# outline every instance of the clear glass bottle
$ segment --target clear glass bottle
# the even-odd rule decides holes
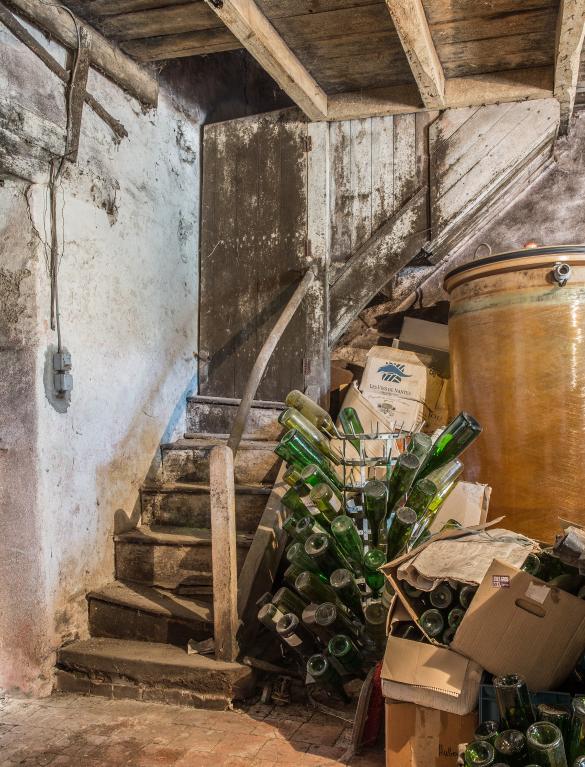
[[[363,676],[363,666],[364,662],[360,651],[349,636],[341,634],[337,634],[328,642],[328,651],[330,655],[337,659],[337,660],[347,672],[359,676]]]
[[[523,767],[526,763],[527,757],[526,738],[522,731],[512,729],[501,732],[496,738],[494,744],[497,758],[511,767]]]
[[[330,584],[335,593],[342,602],[349,607],[352,612],[360,619],[362,616],[362,610],[361,593],[352,573],[344,568],[334,570],[330,577]]]
[[[455,597],[454,593],[447,583],[442,582],[429,593],[429,601],[433,607],[441,610],[450,608],[449,607],[453,604]]]
[[[432,439],[430,435],[420,432],[416,432],[411,435],[411,437],[408,448],[408,452],[414,454],[419,460],[422,463],[431,449],[432,445]]]
[[[478,725],[473,736],[475,740],[489,741],[493,745],[500,729],[498,722],[491,720],[486,720]]]
[[[585,756],[585,696],[577,696],[573,699],[572,706],[572,716],[568,752],[569,760],[571,764],[580,756]]]
[[[303,625],[299,617],[293,613],[287,613],[276,623],[276,632],[282,641],[294,651],[304,657],[313,654],[317,648],[313,635],[307,627]]]
[[[379,593],[386,581],[385,575],[378,570],[383,566],[386,562],[386,558],[384,552],[379,549],[370,549],[364,556],[364,576],[367,584],[374,594]]]
[[[361,569],[363,559],[364,545],[354,522],[347,515],[343,514],[336,517],[331,524],[331,533],[347,557]]]
[[[312,488],[310,492],[310,499],[316,507],[325,517],[330,524],[341,512],[341,503],[329,485],[323,483]]]
[[[365,630],[366,634],[378,651],[384,652],[386,644],[386,634],[387,612],[381,602],[371,602],[364,607]]]
[[[536,722],[529,726],[526,732],[527,749],[530,759],[536,763],[545,767],[567,767],[567,762],[562,734],[558,727],[550,722]]]
[[[419,625],[427,636],[433,638],[437,638],[442,635],[445,628],[445,622],[442,614],[438,609],[433,608],[423,612],[419,619]]]
[[[386,558],[390,562],[401,554],[405,548],[417,519],[416,512],[409,507],[403,506],[395,510],[390,514],[389,521],[389,525],[386,535]]]
[[[300,617],[307,604],[307,601],[303,600],[300,596],[286,587],[281,587],[273,596],[272,603],[284,614],[291,612]]]
[[[364,506],[364,511],[368,521],[369,533],[369,539],[372,546],[377,546],[379,542],[380,527],[385,517],[387,508],[388,490],[384,482],[377,480],[370,480],[365,485],[363,490]]]
[[[288,429],[295,429],[304,436],[307,441],[311,443],[323,453],[330,460],[337,464],[341,463],[341,454],[330,444],[329,439],[294,407],[290,407],[280,413],[278,419],[279,423]]]
[[[337,431],[330,415],[322,408],[310,398],[298,390],[293,390],[286,395],[285,404],[289,407],[293,407],[303,414],[304,417],[320,430],[332,436],[337,436]]]
[[[387,515],[391,513],[395,506],[408,492],[420,467],[421,463],[415,454],[411,453],[402,453],[398,458],[391,473],[388,483]]]
[[[482,428],[478,422],[469,414],[461,412],[448,424],[435,441],[420,468],[419,476],[424,477],[455,459],[481,434]]]
[[[307,540],[304,545],[305,552],[315,564],[319,571],[329,576],[335,570],[346,566],[346,562],[340,560],[336,553],[332,538],[326,534],[313,534]]]
[[[344,701],[349,702],[350,698],[345,691],[342,678],[330,662],[327,657],[322,654],[315,654],[308,659],[306,669],[308,674],[315,680],[316,684],[341,697]]]
[[[342,409],[339,415],[339,420],[344,432],[346,435],[359,434],[363,434],[363,428],[358,415],[355,409],[350,407]],[[359,454],[360,452],[360,439],[349,440],[352,445]]]
[[[496,677],[493,680],[500,717],[503,727],[510,731],[518,730],[525,732],[531,723],[535,723],[535,716],[529,691],[524,679],[519,674],[510,674]]]
[[[468,744],[465,752],[464,761],[465,767],[491,767],[495,761],[495,750],[492,744],[485,740],[477,740]]]
[[[332,467],[328,458],[316,447],[311,443],[296,429],[291,429],[283,436],[275,449],[275,453],[286,462],[304,466],[311,464],[317,465],[326,475],[331,482],[338,487],[342,487]]]

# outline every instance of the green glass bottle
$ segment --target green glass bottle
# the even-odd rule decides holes
[[[365,630],[366,634],[376,649],[380,652],[384,651],[386,644],[386,634],[387,612],[381,602],[371,602],[365,606],[363,613],[365,621]]]
[[[570,732],[568,754],[571,765],[578,757],[585,756],[585,696],[577,696],[573,699],[572,706],[572,718]]]
[[[359,622],[351,620],[344,612],[340,610],[334,602],[325,602],[317,606],[315,613],[315,617],[316,623],[334,634],[339,633],[349,633],[355,638],[359,638],[362,632],[362,626]]]
[[[320,580],[315,574],[308,571],[303,571],[297,578],[294,585],[295,589],[309,602],[318,604],[329,601],[335,603],[338,598],[336,593],[330,585]]]
[[[283,436],[275,449],[276,454],[288,463],[290,463],[306,466],[310,464],[315,464],[319,466],[333,484],[340,487],[340,484],[328,459],[311,443],[299,432],[295,429],[291,429]]]
[[[336,658],[346,672],[359,676],[363,676],[363,659],[359,650],[355,644],[349,636],[341,634],[337,634],[328,642],[328,651],[331,656]]]
[[[419,477],[426,477],[433,471],[444,466],[449,462],[455,459],[481,434],[482,428],[474,418],[465,412],[460,412],[441,433],[436,440],[420,468]]]
[[[373,548],[369,550],[364,556],[364,576],[367,584],[374,594],[377,594],[383,587],[386,581],[384,574],[378,570],[387,562],[383,550]]]
[[[535,722],[535,716],[528,688],[524,679],[518,673],[494,677],[493,681],[502,725],[509,731],[518,730],[525,732],[529,725]]]
[[[487,720],[479,724],[474,733],[474,740],[489,741],[493,745],[500,729],[499,723],[493,720]]]
[[[550,722],[536,722],[528,727],[526,734],[526,738],[528,754],[531,760],[544,767],[567,767],[567,762],[562,734],[558,727]]]
[[[416,512],[411,508],[404,506],[395,510],[390,514],[389,521],[389,526],[386,536],[386,557],[389,562],[399,556],[405,548],[417,519]]]
[[[571,713],[569,709],[561,706],[555,706],[545,703],[537,704],[537,713],[536,715],[537,721],[547,721],[556,725],[562,733],[564,742],[568,751],[568,745],[570,741],[571,719]]]
[[[294,564],[290,564],[287,568],[283,574],[283,578],[286,583],[291,587],[295,588],[295,583],[296,579],[303,571],[299,566]]]
[[[352,435],[363,434],[363,428],[358,415],[355,409],[350,407],[342,409],[339,415],[339,419],[345,435]],[[349,440],[352,445],[359,454],[360,452],[360,439]]]
[[[315,681],[317,685],[326,689],[342,698],[345,702],[349,702],[350,698],[347,694],[343,686],[343,680],[337,671],[324,654],[315,654],[308,659],[306,668],[307,672]]]
[[[433,607],[441,610],[450,608],[454,601],[455,597],[454,593],[447,583],[442,582],[429,593],[429,601]]]
[[[511,767],[524,767],[527,758],[526,737],[520,730],[509,729],[502,732],[496,737],[494,744],[497,757],[500,761],[503,761]]]
[[[445,628],[445,624],[443,616],[438,609],[432,608],[422,613],[419,619],[419,625],[427,636],[431,638],[437,638],[442,635]]]
[[[327,534],[327,530],[318,522],[313,518],[304,518],[296,523],[295,532],[295,539],[303,543],[313,534],[318,533],[323,534]]]
[[[332,537],[326,534],[313,534],[307,540],[304,545],[306,554],[312,559],[319,571],[323,572],[329,576],[333,571],[348,564],[346,561],[340,560],[336,553]]]
[[[457,459],[450,462],[438,469],[430,473],[427,477],[429,479],[436,485],[438,492],[442,491],[447,486],[460,477],[463,471],[464,466],[461,460]]]
[[[304,436],[306,440],[320,450],[322,454],[332,461],[337,464],[341,463],[341,455],[330,443],[328,438],[315,426],[308,420],[294,407],[290,407],[280,413],[278,419],[279,423],[288,429],[295,429]]]
[[[299,617],[293,613],[287,613],[276,623],[276,632],[280,639],[294,651],[304,657],[311,655],[317,648],[313,635],[307,627],[303,625]]]
[[[259,621],[269,629],[272,631],[276,632],[276,626],[279,620],[283,617],[284,613],[273,603],[267,603],[261,607],[257,615]]]
[[[408,506],[415,511],[419,520],[423,517],[429,505],[436,495],[438,491],[437,487],[429,478],[424,478],[416,482],[408,495],[407,500]]]
[[[358,618],[362,616],[361,592],[351,572],[344,568],[334,570],[330,577],[330,584],[335,593],[342,602],[350,608],[350,609]]]
[[[310,494],[310,499],[319,511],[325,516],[330,524],[335,517],[341,513],[341,503],[328,484],[320,484],[311,489]]]
[[[281,503],[291,512],[297,521],[304,517],[310,516],[310,511],[300,497],[296,489],[291,488],[285,492],[281,499]]]
[[[309,421],[320,430],[333,436],[337,436],[337,431],[330,415],[322,408],[310,398],[298,390],[292,390],[287,396],[285,400],[286,407],[294,407]]]
[[[343,514],[336,517],[331,524],[331,532],[334,538],[348,559],[361,570],[363,559],[363,554],[364,548],[362,540],[355,524],[347,515]]]
[[[461,588],[458,596],[460,605],[464,610],[468,609],[474,597],[478,587],[470,585],[466,585]]]
[[[301,481],[301,470],[298,464],[289,464],[284,472],[282,477],[283,481],[291,487],[295,488],[300,495],[299,489],[297,486]],[[308,489],[307,492],[308,495]]]
[[[491,767],[495,761],[495,750],[493,746],[490,742],[483,740],[477,740],[467,745],[464,757],[464,761],[465,767]]]
[[[328,485],[338,498],[341,500],[342,494],[338,486],[334,484],[320,467],[315,464],[309,464],[301,469],[301,480],[306,486],[308,492],[314,487],[320,484]]]
[[[316,621],[316,612],[319,606],[317,603],[310,603],[304,610],[302,614],[302,622],[323,645],[327,647],[327,644],[334,634],[332,631],[325,627],[318,625]]]
[[[273,595],[272,602],[283,614],[291,612],[294,613],[300,617],[308,602],[304,600],[287,587],[282,587]]]
[[[525,561],[520,569],[532,575],[537,576],[541,568],[541,564],[540,559],[537,554],[533,553],[529,553]]]
[[[420,432],[414,432],[411,436],[410,442],[408,448],[408,452],[414,454],[419,460],[422,463],[431,449],[432,445],[432,440],[431,436]]]
[[[297,524],[297,521],[294,515],[290,515],[283,523],[282,528],[287,535],[295,540],[298,540],[295,529]]]
[[[379,542],[380,527],[386,515],[388,495],[388,489],[384,482],[377,480],[370,480],[365,485],[363,490],[364,510],[368,522],[370,541],[372,546],[377,546]]]
[[[450,645],[454,638],[456,631],[456,627],[447,626],[443,633],[441,638],[441,642],[445,645]]]
[[[306,554],[304,544],[297,542],[293,542],[286,550],[286,557],[289,564],[293,564],[301,569],[302,571],[307,570],[315,573],[322,577],[321,579],[328,582],[328,576],[324,573],[320,572],[317,562]]]
[[[463,619],[465,612],[462,608],[458,607],[453,607],[449,612],[447,618],[448,625],[456,629],[460,624]]]
[[[388,485],[387,515],[393,510],[395,506],[408,492],[420,467],[421,462],[414,453],[402,453],[398,458],[389,478]]]
[[[576,758],[573,764],[573,767],[585,767],[585,755]]]

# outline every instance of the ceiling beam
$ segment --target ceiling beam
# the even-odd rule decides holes
[[[172,35],[167,35],[126,41],[121,43],[121,48],[139,62],[166,60],[175,58],[195,56],[241,49],[242,45],[232,34],[229,30],[222,26],[217,28]]]
[[[558,99],[561,106],[561,112],[560,133],[567,133],[574,105],[579,71],[581,53],[585,32],[585,0],[561,0],[557,24],[554,82],[554,96]]]
[[[517,101],[552,98],[553,94],[553,67],[539,67],[535,68],[491,73],[458,78],[452,78],[445,81],[445,108],[456,108]],[[384,88],[378,88],[329,96],[327,120],[331,121],[409,113],[428,110],[422,102],[417,86],[395,86]]]
[[[253,0],[205,0],[227,27],[250,53],[310,119],[315,121],[325,119],[327,115],[327,95],[308,71],[291,50],[266,17],[259,9]]]
[[[426,108],[432,110],[445,108],[445,79],[443,69],[437,54],[421,0],[385,0],[419,90],[422,101]]]

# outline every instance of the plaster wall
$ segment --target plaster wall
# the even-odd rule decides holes
[[[49,692],[55,649],[64,641],[86,634],[86,593],[113,578],[113,530],[136,524],[139,487],[146,477],[161,440],[171,438],[181,426],[186,393],[195,388],[197,336],[200,128],[168,94],[162,91],[157,109],[144,114],[137,103],[92,70],[88,89],[126,126],[129,136],[117,146],[108,128],[86,107],[84,111],[78,162],[65,167],[58,195],[59,237],[63,250],[58,276],[63,344],[72,353],[74,389],[67,412],[58,412],[45,394],[44,371],[57,342],[49,321],[50,295],[45,256],[48,228],[46,176],[29,181],[6,177],[0,187],[0,492],[0,688],[18,688],[31,693]],[[0,92],[59,125],[65,125],[63,86],[35,57],[6,31],[0,31]],[[64,51],[37,35],[64,62]]]

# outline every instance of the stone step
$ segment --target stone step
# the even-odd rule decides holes
[[[162,462],[162,479],[166,482],[184,481],[197,482],[209,482],[209,456],[213,447],[225,444],[227,440],[220,435],[206,435],[186,438],[161,446]],[[280,459],[274,452],[277,441],[243,440],[239,447],[234,461],[235,478],[236,484],[273,484],[277,475]]]
[[[227,708],[232,700],[242,698],[250,694],[253,682],[252,669],[237,663],[228,663],[198,654],[190,655],[174,645],[104,638],[93,638],[88,640],[74,642],[60,649],[57,655],[58,672],[56,685],[58,690],[87,692],[114,698],[129,698],[211,708]]]
[[[89,607],[89,630],[92,637],[127,639],[131,640],[174,644],[185,648],[189,639],[202,640],[213,636],[213,615],[210,601],[180,597],[168,591],[135,583],[127,583],[116,581],[96,591],[90,592],[87,596]]]
[[[172,590],[188,586],[210,585],[212,581],[211,531],[185,527],[155,527],[141,526],[133,530],[115,536],[115,562],[116,578],[123,581],[136,582]],[[239,533],[237,537],[238,570],[240,570],[252,540],[252,535]]]
[[[200,483],[174,482],[156,486],[147,486],[142,488],[141,493],[142,521],[143,525],[172,526],[182,526],[209,529],[211,524],[210,500],[209,485]],[[254,533],[265,508],[271,490],[269,486],[255,485],[236,485],[236,522],[238,531],[245,533]]]
[[[186,431],[190,434],[206,433],[215,434],[230,434],[237,410],[241,399],[199,396],[187,398],[186,425]],[[282,428],[276,419],[285,406],[282,402],[254,401],[245,428],[244,438],[259,440],[275,440],[279,438]]]

